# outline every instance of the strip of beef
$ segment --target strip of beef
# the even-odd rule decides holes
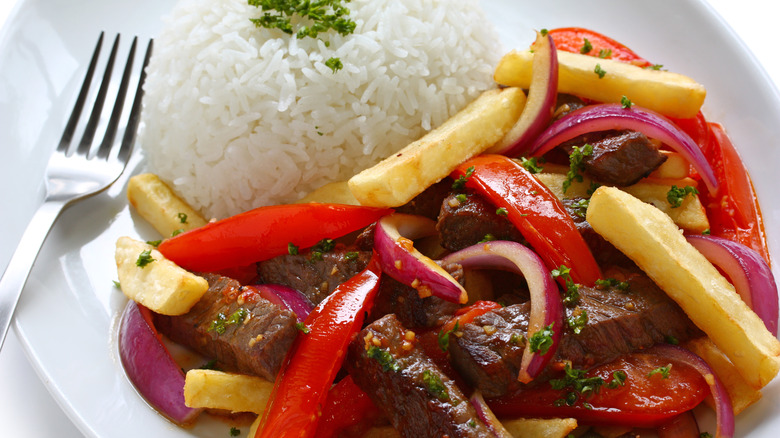
[[[554,361],[569,360],[575,368],[585,369],[614,360],[620,356],[672,338],[685,341],[701,334],[680,308],[645,275],[636,275],[629,280],[629,289],[625,291],[617,288],[601,289],[583,287],[579,288],[580,297],[577,306],[566,308],[565,321],[585,313],[588,319],[577,335],[566,323]],[[517,379],[522,352],[528,324],[529,302],[510,306],[476,317],[472,323],[464,325],[449,345],[453,365],[469,383],[482,390],[485,396],[490,397],[502,395],[519,387]]]
[[[430,186],[406,204],[396,208],[396,212],[423,216],[435,220],[437,219],[443,200],[450,194],[453,181],[449,177],[444,179]]]
[[[310,251],[306,251],[299,254],[286,254],[258,263],[257,270],[261,282],[268,284],[281,284],[300,291],[316,306],[340,284],[365,269],[371,257],[371,252],[340,246],[330,251],[314,254]]]
[[[585,218],[585,213],[587,209],[587,204],[584,198],[567,198],[562,200],[562,204],[573,220],[580,234],[581,234],[597,262],[601,266],[618,266],[631,269],[636,269],[635,265],[632,260],[597,233],[592,228]]]
[[[497,240],[508,240],[520,242],[524,241],[523,237],[513,224],[509,221],[505,215],[500,215],[496,213],[497,208],[482,197],[473,193],[468,193],[462,196],[452,192],[442,203],[437,226],[441,242],[441,246],[450,251],[456,251],[478,243],[489,236]]]
[[[556,108],[553,116],[553,120],[556,120],[587,105],[583,100],[576,96],[568,94],[558,93],[556,100]]]
[[[492,436],[491,432],[478,417],[474,408],[454,382],[442,372],[420,347],[412,331],[407,331],[394,315],[390,314],[374,322],[361,331],[349,347],[347,362],[348,371],[357,385],[367,392],[378,408],[383,411],[401,436],[411,438],[438,437],[477,437]]]
[[[272,303],[243,287],[233,279],[214,274],[207,274],[203,276],[209,282],[209,289],[188,313],[178,316],[155,315],[154,322],[157,329],[172,340],[189,347],[207,357],[213,358],[227,368],[273,380],[278,372],[285,356],[297,335],[295,314]]]
[[[584,172],[597,181],[606,184],[620,186],[626,186],[634,184],[648,175],[666,161],[666,157],[658,149],[644,134],[634,131],[602,131],[582,135],[561,145],[561,147],[567,154],[571,153],[573,146],[580,147],[589,143],[593,148],[592,154],[583,158]]]
[[[374,320],[391,313],[395,315],[406,328],[434,327],[443,324],[460,308],[459,304],[447,301],[434,296],[421,298],[417,290],[401,283],[384,274],[381,280],[379,290],[369,319]]]

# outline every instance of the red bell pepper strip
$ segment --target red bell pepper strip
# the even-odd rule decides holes
[[[468,306],[458,309],[452,318],[451,318],[442,326],[441,333],[451,333],[455,328],[455,326],[462,327],[466,324],[472,322],[475,318],[488,312],[503,307],[498,303],[493,301],[483,300],[479,300]]]
[[[315,438],[331,438],[336,436],[345,429],[349,429],[352,434],[359,436],[366,432],[381,415],[379,410],[370,398],[367,393],[355,384],[351,376],[347,376],[336,384],[329,390],[325,404],[322,410],[322,416],[315,433]]]
[[[335,204],[310,203],[261,207],[189,231],[163,241],[159,246],[159,250],[164,256],[185,269],[197,272],[211,272],[248,265],[287,253],[289,243],[304,248],[312,246],[325,238],[336,238],[367,226],[389,213],[391,209]]]
[[[674,417],[693,408],[703,401],[710,392],[706,382],[700,373],[690,366],[682,363],[672,363],[667,375],[662,369],[670,364],[668,360],[658,355],[635,353],[590,370],[583,377],[600,377],[603,383],[598,390],[580,394],[570,387],[554,390],[551,383],[546,383],[534,388],[522,390],[509,395],[487,400],[489,406],[497,416],[510,418],[519,416],[541,418],[547,417],[576,418],[581,424],[602,425],[620,425],[642,428],[653,428],[665,424]],[[620,371],[626,374],[622,386],[614,373]]]
[[[549,30],[548,32],[552,37],[557,49],[573,53],[579,53],[591,56],[617,60],[633,64],[643,68],[652,65],[652,64],[638,55],[626,46],[606,36],[594,31],[588,29],[576,27],[569,27]]]
[[[465,177],[470,168],[474,167],[472,175],[466,179],[466,186],[481,193],[494,205],[505,210],[508,218],[537,252],[551,271],[563,265],[571,269],[570,275],[574,282],[590,286],[602,277],[600,269],[586,243],[560,201],[549,189],[518,163],[504,156],[498,155],[480,155],[469,160],[459,166],[452,174],[453,178]]]
[[[361,327],[365,316],[372,304],[378,288],[380,269],[374,255],[366,269],[341,285],[312,311],[305,321],[308,333],[299,335],[276,380],[269,404],[255,438],[314,437],[329,389],[345,358],[347,346]]]

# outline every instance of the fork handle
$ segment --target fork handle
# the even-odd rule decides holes
[[[15,308],[33,265],[42,246],[54,222],[64,207],[65,203],[61,201],[55,201],[47,200],[36,211],[26,229],[0,281],[0,349],[2,349]]]

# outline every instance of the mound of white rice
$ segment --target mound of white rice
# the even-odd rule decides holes
[[[257,206],[292,202],[328,182],[344,180],[399,149],[447,119],[484,90],[493,86],[492,72],[500,53],[498,38],[475,0],[354,0],[346,4],[356,25],[355,33],[343,37],[332,31],[318,38],[296,39],[277,30],[258,29],[249,19],[261,16],[261,11],[244,0],[180,0],[156,40],[145,86],[143,121],[140,141],[152,170],[165,180],[186,200],[209,217],[225,217]],[[334,73],[324,62],[333,56],[340,59],[344,68]]]

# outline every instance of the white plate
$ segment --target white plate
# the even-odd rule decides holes
[[[134,218],[123,199],[127,174],[107,192],[66,210],[47,240],[16,312],[15,329],[43,381],[76,425],[88,436],[227,436],[227,424],[207,420],[191,430],[179,429],[157,414],[137,394],[124,375],[116,355],[115,321],[126,300],[111,284],[116,277],[113,261],[113,244],[120,235],[149,237],[155,234]],[[519,0],[482,0],[491,18],[499,27],[506,48],[527,45],[533,37],[532,29],[568,26],[590,27],[622,41],[647,59],[698,80],[709,89],[704,110],[711,120],[723,122],[750,169],[763,207],[772,252],[777,262],[780,234],[774,231],[780,223],[780,192],[774,189],[775,168],[780,162],[780,149],[772,146],[780,135],[780,97],[746,48],[704,4],[694,0],[657,0],[653,2],[593,0],[559,0],[547,2]],[[172,7],[174,0],[139,0],[131,2],[112,0],[23,0],[0,35],[0,139],[4,158],[0,163],[0,203],[3,207],[0,236],[0,266],[5,266],[25,226],[42,197],[42,177],[45,163],[59,136],[98,33],[151,36],[161,27],[160,17]],[[780,428],[780,382],[774,381],[764,392],[764,399],[738,418],[736,437],[770,437]],[[127,173],[138,172],[143,165],[138,155]]]

